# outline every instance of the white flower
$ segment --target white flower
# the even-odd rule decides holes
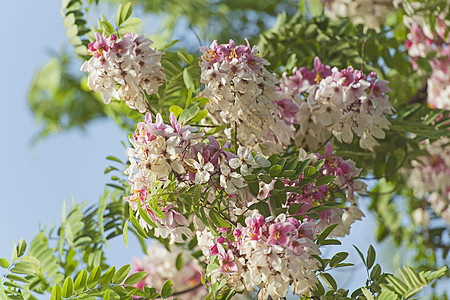
[[[231,172],[231,170],[228,165],[222,164],[220,166],[220,186],[224,188],[225,192],[230,195],[235,194],[236,194],[238,190],[247,186],[244,179],[241,174],[239,174],[236,172]]]

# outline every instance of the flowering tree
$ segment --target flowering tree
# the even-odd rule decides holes
[[[155,47],[149,37],[135,33],[140,20],[133,17],[131,3],[119,4],[114,27],[103,15],[92,29],[87,29],[86,9],[97,4],[63,0],[64,24],[76,52],[85,62],[80,66],[87,78],[68,73],[67,59],[53,61],[37,74],[29,95],[31,108],[44,120],[44,136],[62,125],[54,117],[65,114],[71,121],[62,127],[80,126],[97,117],[108,116],[129,132],[125,163],[112,156],[107,157],[116,164],[107,168],[104,173],[116,172],[98,204],[88,208],[75,204],[67,215],[64,208],[62,224],[57,232],[42,230],[28,246],[23,239],[14,247],[12,260],[0,259],[1,266],[7,269],[1,280],[0,297],[7,299],[35,299],[37,294],[51,293],[51,299],[145,299],[168,298],[228,299],[238,297],[283,299],[290,291],[302,299],[409,299],[438,277],[447,277],[450,183],[449,108],[449,7],[446,1],[415,2],[407,1],[300,1],[298,7],[285,0],[274,6],[269,0],[255,5],[250,0],[235,4],[200,1],[189,5],[173,0],[160,5],[173,14],[167,18],[173,25],[181,10],[193,27],[212,42],[198,50],[186,43],[186,49],[172,50],[176,41],[165,44],[165,34],[155,38],[163,41]],[[355,246],[369,274],[365,285],[353,291],[338,286],[329,270],[353,265],[344,261],[349,253],[342,251],[329,258],[322,255],[323,247],[341,245],[337,238],[351,234],[351,225],[365,216],[358,206],[360,197],[371,202],[370,208],[379,221],[377,237],[379,241],[391,235],[399,246],[414,246],[416,266],[402,268],[400,278],[382,271],[372,247],[364,254]],[[117,269],[108,265],[103,251],[109,239],[122,235],[126,244],[129,231],[134,234],[146,245],[146,239],[154,239],[143,258]],[[281,10],[274,27],[269,29],[262,23],[248,21],[251,15],[268,17]],[[215,26],[226,29],[221,33],[233,38],[221,44],[209,30]],[[58,71],[61,76],[58,82],[48,83],[45,73]],[[57,100],[54,96],[62,89],[72,91],[75,96]],[[161,8],[145,3],[144,10],[151,12]],[[246,31],[257,47],[240,35]],[[212,13],[203,16],[201,8]],[[403,222],[401,214],[409,216]],[[54,236],[56,244],[48,242]]]

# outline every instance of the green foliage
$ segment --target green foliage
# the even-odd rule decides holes
[[[86,26],[87,23],[84,17],[82,0],[63,0],[62,3],[61,12],[64,17],[64,25],[66,28],[66,35],[70,38],[70,42],[75,48],[75,52],[79,57],[87,58],[87,48],[89,41],[84,37],[90,30]]]
[[[78,127],[82,128],[93,119],[105,117],[104,106],[100,99],[81,85],[80,78],[69,73],[70,61],[68,55],[64,54],[58,58],[52,58],[48,64],[42,69],[37,72],[31,85],[28,96],[28,102],[37,120],[43,124],[40,136],[46,136],[51,133],[67,130]]]

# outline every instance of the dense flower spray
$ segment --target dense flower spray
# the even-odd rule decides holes
[[[447,33],[450,26],[450,21],[442,14],[435,14],[434,19],[434,29],[429,23],[428,18],[421,13],[416,11],[420,7],[421,3],[416,1],[402,1],[403,6],[408,15],[404,15],[403,19],[404,23],[409,29],[405,46],[411,58],[411,63],[414,70],[418,70],[418,59],[420,58],[428,60],[432,70],[431,76],[427,79],[427,99],[428,105],[432,108],[450,110],[450,75],[450,34]],[[430,54],[433,58],[429,58]]]
[[[444,137],[431,143],[427,142],[425,147],[430,156],[421,156],[412,162],[413,167],[412,171],[408,171],[409,177],[407,183],[414,191],[417,196],[424,199],[431,207],[435,214],[439,216],[450,224],[450,143],[450,138]]]
[[[296,144],[300,146],[307,146],[311,149],[317,149],[319,145],[327,141],[333,134],[340,142],[351,143],[355,135],[361,138],[359,143],[362,148],[371,149],[378,144],[375,138],[382,139],[386,136],[383,129],[389,129],[389,122],[385,115],[394,113],[387,94],[390,90],[387,86],[387,81],[379,80],[376,74],[372,72],[367,76],[362,72],[351,67],[341,70],[322,64],[317,56],[314,61],[314,71],[303,67],[299,69],[294,68],[292,75],[284,73],[280,83],[279,100],[285,102],[284,106],[292,107],[289,111],[298,111],[295,115],[283,113],[289,123],[296,123],[301,126],[295,135]]]
[[[155,120],[148,112],[144,122],[139,123],[135,133],[130,141],[133,146],[126,151],[131,164],[126,171],[131,185],[131,195],[126,198],[143,228],[153,229],[154,235],[169,239],[170,244],[184,243],[186,238],[197,236],[199,246],[205,256],[205,262],[216,266],[216,270],[207,274],[213,284],[225,278],[228,287],[241,291],[251,291],[257,286],[260,290],[260,298],[265,299],[269,296],[276,298],[285,296],[290,286],[297,295],[306,295],[318,280],[314,272],[319,262],[312,256],[321,254],[314,240],[316,235],[332,224],[337,225],[331,233],[332,236],[343,236],[349,233],[350,225],[364,215],[356,206],[357,200],[356,192],[364,192],[365,184],[353,178],[359,175],[360,169],[356,168],[354,162],[333,155],[331,142],[326,147],[324,155],[318,153],[307,156],[303,149],[297,162],[319,171],[316,178],[329,177],[333,192],[347,199],[348,204],[328,207],[329,187],[325,184],[318,185],[304,174],[289,179],[260,182],[256,193],[249,190],[249,181],[263,169],[271,166],[270,162],[247,147],[239,147],[235,153],[228,152],[229,143],[221,144],[214,138],[202,139],[202,133],[195,128],[178,123],[174,115],[170,115],[170,124],[165,124],[159,114]],[[183,193],[195,187],[201,187],[197,190],[207,196],[202,204],[205,216],[187,214],[179,203]],[[280,184],[289,189],[284,200],[280,203],[289,214],[278,213],[270,200]],[[230,221],[224,223],[227,227],[214,227],[214,205],[219,205],[224,217]],[[252,208],[256,203],[265,203],[274,216],[263,216],[259,211]],[[310,213],[320,207],[317,215]],[[243,218],[245,226],[238,222]]]
[[[277,110],[273,102],[277,97],[276,87],[277,81],[274,75],[268,72],[264,66],[269,64],[265,59],[257,55],[258,51],[255,45],[252,49],[249,43],[237,46],[234,41],[230,40],[229,44],[218,44],[216,40],[209,47],[204,47],[200,49],[203,53],[200,64],[201,70],[201,82],[206,85],[202,95],[210,100],[207,108],[217,123],[232,125],[236,124],[238,137],[242,145],[251,146],[257,145],[267,152],[281,151],[281,147],[274,148],[274,146],[290,143],[290,138],[284,122],[278,117]]]
[[[81,68],[81,71],[89,72],[88,83],[88,87],[92,90],[100,93],[103,100],[106,104],[110,103],[112,98],[123,99],[130,108],[135,109],[142,113],[148,110],[148,106],[146,100],[146,95],[155,94],[160,86],[164,83],[165,77],[164,71],[160,63],[161,57],[163,53],[150,47],[153,41],[142,35],[126,33],[120,40],[113,34],[108,37],[104,34],[96,32],[96,41],[90,43],[88,53],[93,56],[90,60],[86,61]]]
[[[228,285],[238,291],[252,291],[256,285],[259,289],[259,299],[267,299],[269,295],[275,300],[286,296],[290,285],[294,293],[300,295],[306,295],[318,280],[313,271],[318,267],[318,261],[311,256],[320,254],[318,247],[313,241],[315,237],[316,227],[315,222],[299,221],[294,218],[288,218],[284,215],[280,215],[276,218],[271,217],[265,218],[255,211],[245,219],[246,226],[239,226],[232,232],[228,231],[222,236],[215,238],[206,230],[197,232],[200,247],[206,257],[216,256],[219,262],[218,268],[213,271],[211,275],[213,283],[222,279],[226,279]]]
[[[356,1],[352,0],[320,0],[325,7],[325,12],[327,16],[333,19],[340,18],[338,17],[351,19],[354,24],[363,24],[365,27],[373,29],[380,29],[381,25],[385,22],[386,15],[393,9],[393,0],[360,0]]]

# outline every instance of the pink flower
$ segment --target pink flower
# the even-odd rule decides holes
[[[219,271],[223,273],[229,273],[236,272],[238,271],[236,263],[234,261],[234,256],[231,250],[228,250],[226,253],[224,250],[219,252],[219,260],[220,264]]]
[[[269,237],[267,241],[268,244],[272,245],[276,245],[277,243],[282,246],[286,246],[288,245],[290,240],[289,237],[289,233],[295,228],[293,224],[290,222],[285,222],[283,223],[277,223],[270,225],[269,230]]]
[[[264,226],[265,220],[263,216],[259,216],[259,218],[255,218],[247,217],[245,221],[245,222],[247,226],[247,235],[251,237],[252,240],[259,240],[262,234],[262,230],[261,228],[263,224]]]
[[[273,101],[273,102],[278,109],[278,114],[281,119],[287,124],[285,125],[291,125],[296,123],[298,122],[294,119],[296,114],[299,110],[298,106],[290,99],[284,99]]]

